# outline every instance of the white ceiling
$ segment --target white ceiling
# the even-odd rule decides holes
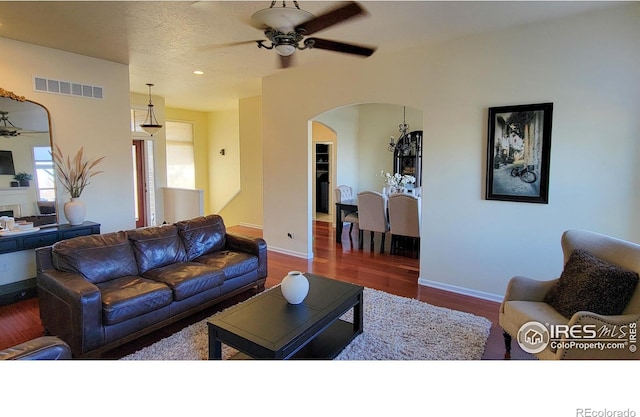
[[[236,108],[238,98],[260,95],[260,79],[277,71],[295,71],[295,68],[278,69],[275,52],[257,48],[256,43],[223,47],[219,45],[248,40],[265,39],[261,31],[249,25],[250,16],[259,9],[269,7],[271,1],[142,1],[66,2],[0,1],[0,36],[130,65],[130,91],[147,94],[146,82],[154,83],[153,94],[165,97],[165,105],[171,107],[207,111]],[[362,5],[369,14],[316,33],[316,37],[378,47],[376,52],[369,60],[385,59],[386,54],[397,49],[448,40],[494,30],[582,13],[619,4],[607,1],[529,2],[522,1],[470,2],[452,1],[362,1]],[[352,61],[364,58],[321,50],[305,50],[295,52],[296,68],[318,64],[347,65]],[[317,15],[336,6],[337,2],[298,1],[301,8]],[[206,73],[198,77],[192,73],[196,68]],[[293,1],[286,1],[287,6],[293,7]]]

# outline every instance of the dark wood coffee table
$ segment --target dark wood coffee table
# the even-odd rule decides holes
[[[217,314],[208,320],[209,350],[209,359],[221,359],[223,343],[240,351],[242,356],[258,359],[333,359],[358,335],[363,332],[363,287],[305,272],[310,284],[309,293],[303,302],[297,305],[290,304],[284,299],[279,286]],[[353,324],[339,319],[341,315],[353,308]]]

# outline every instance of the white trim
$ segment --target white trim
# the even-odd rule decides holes
[[[472,297],[486,300],[501,303],[504,297],[500,295],[485,292],[471,289],[463,287],[456,286],[439,282],[427,280],[428,279],[418,278],[418,284],[421,285],[451,292]]]
[[[251,228],[261,230],[263,230],[263,226],[249,223],[240,222],[239,225],[239,226]]]
[[[306,253],[301,252],[293,251],[286,249],[270,246],[268,246],[268,251],[272,251],[274,252],[292,256],[305,259],[313,259],[313,253],[308,254]]]

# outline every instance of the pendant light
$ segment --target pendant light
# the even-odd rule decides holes
[[[156,116],[155,116],[152,102],[151,87],[155,84],[147,83],[149,90],[149,101],[147,113],[144,123],[140,125],[143,130],[152,136],[159,131],[162,127],[162,125],[158,123]]]

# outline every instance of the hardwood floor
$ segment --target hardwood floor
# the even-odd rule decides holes
[[[335,242],[335,229],[328,223],[317,221],[314,226],[313,260],[308,260],[269,251],[268,260],[269,273],[266,284],[267,288],[279,284],[282,278],[291,270],[307,271],[391,293],[400,296],[414,298],[438,306],[471,313],[488,318],[493,323],[483,359],[505,359],[505,353],[502,332],[498,325],[498,303],[418,285],[417,281],[419,274],[419,260],[401,256],[378,253],[379,242],[375,242],[376,251],[370,252],[367,235],[363,251],[358,249],[358,231],[356,226],[350,236],[348,227],[344,228],[342,238],[342,246]],[[40,321],[37,297],[17,303],[0,307],[0,350],[42,335],[44,331]],[[233,300],[226,304],[200,313],[107,353],[102,356],[106,359],[117,359],[165,337],[188,325],[207,317],[228,304],[242,300],[245,296]],[[262,236],[262,230],[239,226],[228,227],[229,232],[253,236]],[[513,341],[511,359],[533,359],[533,356],[522,351],[517,344]]]

